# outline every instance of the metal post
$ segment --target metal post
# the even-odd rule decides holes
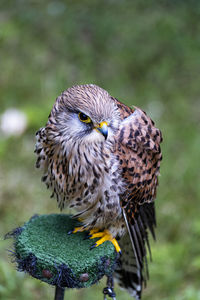
[[[116,300],[116,296],[114,290],[114,281],[112,276],[108,276],[107,279],[107,287],[103,289],[104,299],[105,300],[107,300],[107,296],[113,298],[111,299]]]
[[[56,286],[55,291],[55,296],[54,300],[64,300],[64,297],[65,289],[58,286]]]

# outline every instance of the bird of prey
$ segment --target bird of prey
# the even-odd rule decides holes
[[[122,253],[119,265],[115,272],[115,276],[118,280],[120,286],[128,290],[135,299],[141,299],[142,289],[148,279],[147,256],[147,248],[150,254],[150,247],[148,239],[149,230],[155,239],[154,229],[156,224],[154,202],[158,180],[160,164],[162,157],[160,146],[162,139],[161,131],[154,126],[154,122],[138,107],[130,108],[115,98],[110,96],[108,92],[94,84],[87,84],[72,87],[64,91],[56,100],[48,119],[46,126],[40,129],[36,134],[37,141],[35,151],[37,155],[36,167],[43,169],[44,173],[42,179],[55,195],[60,209],[66,207],[73,208],[77,211],[77,215],[81,220],[82,226],[74,229],[74,233],[78,231],[89,230],[91,238],[99,238],[94,247],[98,246],[108,239],[113,243],[117,251]]]

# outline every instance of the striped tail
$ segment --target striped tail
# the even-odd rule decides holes
[[[124,218],[127,226],[128,232],[121,238],[119,242],[122,252],[122,256],[120,259],[119,266],[116,270],[115,274],[115,278],[116,278],[120,287],[127,289],[130,294],[135,297],[136,300],[140,300],[143,288],[146,286],[146,283],[149,278],[147,256],[147,252],[149,252],[151,260],[151,255],[150,246],[148,238],[148,228],[155,240],[155,235],[154,230],[156,223],[155,218],[155,214],[154,203],[146,203],[138,207],[138,212],[135,217],[131,222],[127,220],[129,219],[124,208],[123,212]]]

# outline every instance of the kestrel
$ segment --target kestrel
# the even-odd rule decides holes
[[[37,155],[36,167],[42,168],[44,173],[42,179],[53,192],[52,196],[56,196],[60,210],[65,207],[74,208],[77,212],[76,217],[81,218],[82,227],[75,228],[73,232],[89,230],[91,238],[100,238],[94,246],[98,246],[108,239],[113,243],[117,251],[122,253],[119,266],[115,272],[115,276],[118,280],[120,286],[128,290],[135,299],[141,299],[142,288],[148,278],[147,259],[147,248],[150,253],[150,247],[148,239],[148,230],[155,238],[154,229],[156,224],[154,202],[158,180],[160,164],[162,157],[160,146],[162,139],[161,131],[154,126],[154,122],[139,107],[128,107],[113,97],[105,90],[93,84],[74,86],[66,90],[57,98],[49,117],[46,126],[38,131],[36,135],[37,141],[35,151]]]

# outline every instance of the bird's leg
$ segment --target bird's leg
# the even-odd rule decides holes
[[[100,238],[91,248],[97,247],[106,241],[111,241],[114,246],[117,252],[121,254],[121,250],[119,245],[116,239],[114,238],[113,237],[109,231],[109,230],[106,229],[102,232],[97,229],[93,229],[92,231],[91,229],[89,235],[90,239],[96,238]]]

